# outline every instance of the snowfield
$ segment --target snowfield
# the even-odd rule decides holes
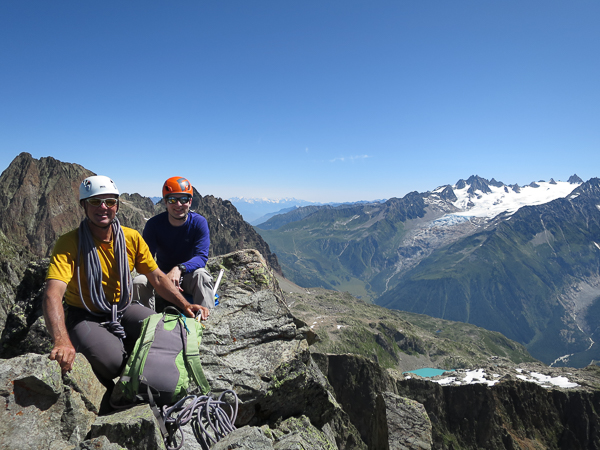
[[[518,192],[509,186],[496,187],[490,185],[491,194],[477,190],[472,195],[468,191],[471,186],[467,185],[461,189],[452,188],[457,198],[452,204],[462,211],[449,214],[435,221],[437,225],[455,225],[460,223],[460,219],[465,220],[475,217],[490,219],[502,213],[512,214],[522,207],[544,204],[559,198],[567,197],[581,183],[575,184],[567,182],[540,182],[536,183],[539,187],[529,186],[519,187]],[[442,186],[432,192],[441,193],[446,186]]]
[[[457,385],[480,384],[485,384],[489,386],[493,386],[500,381],[501,375],[493,373],[488,375],[483,368],[474,370],[458,371],[457,376],[447,376],[441,375],[431,378],[423,378],[442,385]],[[544,375],[534,371],[530,371],[519,368],[515,368],[515,377],[523,381],[535,383],[545,388],[557,387],[562,388],[576,388],[580,384],[572,382],[565,376],[554,376]],[[404,378],[410,379],[411,375]]]

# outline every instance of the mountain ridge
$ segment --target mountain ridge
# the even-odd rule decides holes
[[[385,255],[386,263],[376,269],[372,279],[379,287],[364,289],[347,289],[355,295],[372,297],[368,291],[375,293],[387,290],[394,277],[412,267],[435,249],[474,232],[493,220],[493,216],[510,208],[516,211],[515,202],[499,202],[501,194],[497,192],[500,186],[508,190],[508,186],[494,180],[496,200],[490,204],[496,208],[496,214],[483,214],[475,207],[487,198],[482,193],[482,189],[492,193],[489,181],[475,175],[454,185],[442,186],[426,193],[410,192],[400,200],[401,204],[414,202],[421,211],[404,224],[406,219],[392,211],[401,207],[397,198],[390,199],[383,203],[357,203],[334,206],[329,205],[300,207],[288,213],[276,216],[255,227],[281,258],[288,254],[294,254],[294,258],[288,258],[287,272],[297,284],[314,283],[316,277],[310,274],[322,270],[316,266],[308,270],[308,274],[301,274],[293,266],[300,264],[302,271],[306,269],[304,253],[314,254],[322,251],[315,249],[292,248],[290,242],[284,242],[283,233],[288,234],[294,230],[293,222],[305,221],[298,227],[306,229],[313,227],[318,230],[319,247],[330,248],[339,239],[339,256],[345,255],[341,248],[355,248],[361,239],[355,232],[350,232],[343,240],[339,238],[342,219],[337,224],[334,218],[348,215],[345,224],[363,222],[363,229],[385,218],[386,225],[379,223],[373,230],[379,234],[383,232],[383,228],[388,228],[388,235],[393,237],[394,245],[398,245],[398,255],[392,256],[389,251],[381,250]],[[574,182],[550,182],[546,188],[545,193],[552,187],[552,192],[559,192],[553,196],[540,195],[543,190],[529,187],[528,192],[537,192],[536,202],[541,197],[547,199],[564,195],[578,185]],[[331,289],[346,288],[343,282],[327,281],[316,275],[320,281],[316,286]],[[516,197],[524,195],[522,189],[514,185],[509,193]],[[323,210],[330,210],[332,215],[330,222],[323,218]],[[379,211],[378,219],[371,217],[374,211]],[[354,269],[342,277],[352,276]],[[365,214],[360,220],[352,217]],[[309,240],[310,236],[302,236],[302,240]],[[353,285],[360,282],[347,280]],[[332,232],[323,231],[328,227]],[[397,222],[402,222],[399,230]],[[504,206],[503,211],[497,205]]]
[[[489,181],[476,176],[424,193],[413,192],[400,199],[390,199],[385,204],[339,208],[294,211],[300,220],[286,220],[286,215],[272,218],[257,229],[278,256],[285,275],[299,285],[345,291],[387,307],[472,323],[500,332],[526,345],[533,356],[547,363],[560,362],[568,354],[580,367],[595,359],[596,348],[588,349],[596,331],[591,328],[592,318],[600,315],[600,308],[595,302],[597,269],[593,251],[600,249],[595,225],[600,207],[593,204],[596,194],[596,178],[582,184],[575,174],[568,182],[539,180],[526,186],[507,185],[493,179]],[[487,241],[489,254],[480,261],[480,267],[466,264]],[[506,294],[519,278],[518,289],[529,293],[531,299]],[[492,272],[498,258],[507,258],[513,262]],[[445,273],[452,273],[453,267],[461,268],[466,274],[443,278]],[[583,304],[575,292],[579,288],[588,294],[587,304]],[[552,260],[551,239],[557,241],[558,255]],[[436,279],[451,282],[446,287],[429,284]],[[538,226],[540,215],[551,229]],[[587,261],[594,262],[588,271],[581,266]],[[530,261],[528,266],[518,265],[525,260]],[[508,298],[517,304],[503,304]],[[528,231],[535,219],[538,224]],[[264,229],[270,223],[274,229]],[[487,292],[494,286],[497,292]],[[430,304],[430,309],[418,308]],[[571,277],[562,276],[561,270]]]
[[[590,359],[600,359],[595,340],[597,330],[587,312],[600,298],[600,214],[600,179],[594,178],[576,188],[569,196],[541,205],[523,207],[507,219],[437,251],[413,269],[391,290],[382,294],[376,302],[380,305],[449,319],[475,323],[485,328],[500,331],[508,337],[526,344],[532,355],[547,363],[555,363],[567,353],[579,360],[588,354]],[[427,292],[425,298],[420,292]]]

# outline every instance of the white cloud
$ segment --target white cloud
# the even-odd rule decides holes
[[[332,159],[328,162],[334,163],[335,162],[341,161],[339,162],[344,162],[348,161],[353,162],[356,160],[365,159],[372,157],[368,155],[353,155],[355,156],[344,157],[340,157]]]

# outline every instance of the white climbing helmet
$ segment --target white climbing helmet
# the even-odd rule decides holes
[[[98,195],[107,194],[114,194],[119,196],[119,192],[114,182],[109,178],[105,176],[90,176],[83,180],[79,189],[79,201]]]

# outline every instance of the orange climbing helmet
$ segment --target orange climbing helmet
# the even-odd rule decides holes
[[[168,179],[165,182],[162,189],[162,194],[163,198],[171,194],[187,194],[193,197],[193,191],[192,186],[188,180],[183,177],[179,177],[175,176]]]

